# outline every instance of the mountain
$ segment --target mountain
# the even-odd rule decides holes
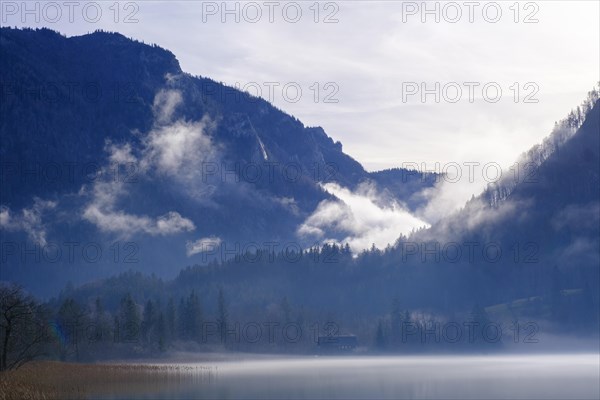
[[[597,90],[592,90],[583,105],[558,124],[553,133],[540,145],[529,150],[519,160],[519,176],[511,173],[468,202],[462,210],[411,236],[406,242],[426,243],[432,240],[440,243],[441,262],[436,263],[441,266],[464,264],[470,266],[470,271],[456,288],[456,296],[468,286],[468,297],[480,304],[505,304],[524,299],[533,307],[535,299],[546,302],[536,305],[536,311],[527,310],[537,316],[551,317],[567,326],[567,322],[582,321],[597,323],[600,286],[600,152],[600,103]],[[453,262],[457,245],[464,253]],[[553,311],[551,313],[540,314],[542,309]]]
[[[182,71],[174,54],[159,47],[131,40],[119,34],[99,31],[87,35],[68,38],[51,29],[0,29],[0,76],[2,101],[0,105],[0,146],[2,190],[0,198],[4,262],[2,279],[17,280],[48,294],[68,279],[79,282],[131,267],[168,276],[185,264],[198,262],[201,253],[218,246],[221,252],[236,252],[270,243],[289,243],[304,247],[315,243],[298,232],[301,225],[323,201],[338,201],[323,185],[331,182],[352,191],[367,184],[383,194],[389,203],[412,209],[421,205],[417,192],[434,184],[434,174],[423,175],[400,169],[371,174],[342,150],[342,144],[331,139],[320,127],[305,127],[301,122],[263,100],[204,77],[192,76]],[[341,232],[323,232],[323,237],[344,239]]]
[[[536,146],[520,159],[524,163],[534,162],[535,169],[527,170],[526,177],[498,182],[467,203],[464,208],[430,227],[399,238],[395,245],[382,250],[372,249],[353,256],[346,249],[328,245],[299,254],[260,252],[222,262],[184,268],[174,279],[162,280],[152,276],[129,272],[76,287],[68,286],[49,304],[55,308],[71,297],[82,305],[93,305],[96,298],[101,298],[113,314],[119,311],[119,299],[133,297],[138,304],[154,301],[161,305],[173,301],[183,304],[188,296],[198,295],[208,321],[217,321],[220,293],[226,293],[232,322],[276,321],[284,325],[291,320],[308,330],[315,324],[333,323],[336,330],[354,333],[363,338],[383,337],[384,347],[406,352],[424,348],[421,334],[443,339],[433,341],[442,347],[458,348],[442,336],[444,327],[462,327],[462,342],[470,336],[466,328],[470,323],[491,324],[500,329],[504,345],[519,342],[531,351],[534,342],[551,348],[552,335],[575,334],[578,340],[592,340],[597,343],[600,319],[598,315],[600,284],[599,266],[600,242],[600,142],[600,104],[597,91],[592,91],[586,103],[578,123],[563,122],[558,126],[570,126],[568,135],[556,142],[554,133],[544,143],[561,143],[541,155]],[[500,343],[469,342],[468,349],[493,348]],[[403,323],[415,329],[415,340],[411,342],[402,333]],[[516,326],[523,330],[513,335]]]
[[[265,101],[207,78],[185,74],[171,52],[104,31],[70,39],[50,30],[0,29],[1,117],[0,121],[2,269],[0,279],[20,282],[38,296],[53,296],[70,280],[59,299],[71,296],[86,304],[99,295],[114,307],[129,291],[140,305],[150,299],[196,292],[204,303],[213,307],[218,286],[228,292],[233,314],[259,317],[262,311],[277,308],[282,298],[316,318],[335,317],[358,324],[363,331],[387,315],[391,302],[420,313],[443,313],[447,319],[455,309],[464,312],[478,305],[507,313],[510,318],[546,319],[569,326],[597,326],[600,239],[599,108],[597,91],[592,92],[583,107],[571,113],[542,144],[529,150],[519,160],[519,176],[509,174],[467,203],[463,209],[409,235],[393,229],[423,205],[422,189],[435,187],[437,176],[399,169],[368,172],[319,127],[309,127]],[[366,219],[376,206],[375,225],[390,221],[396,245],[351,255],[347,248],[327,246],[298,255],[298,251],[331,238],[341,242],[350,237],[348,230],[363,228],[348,210],[351,202]],[[316,239],[304,232],[321,234]]]
[[[598,244],[600,221],[600,130],[599,126],[600,108],[598,91],[590,92],[584,104],[557,125],[551,135],[540,145],[534,147],[522,155],[516,164],[519,168],[514,168],[497,182],[490,184],[482,194],[468,202],[462,210],[418,234],[423,237],[453,238],[458,239],[465,237],[499,241],[505,243],[535,243],[541,256],[547,256],[556,262],[564,262],[563,253],[579,240],[584,240],[591,246],[589,255],[594,262],[598,261],[596,248]],[[583,256],[582,252],[575,252],[569,257]]]

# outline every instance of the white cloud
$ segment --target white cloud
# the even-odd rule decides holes
[[[188,241],[186,244],[186,251],[188,257],[196,254],[213,250],[221,244],[222,240],[218,237],[210,236],[212,237],[207,237],[199,239],[195,241]]]
[[[158,218],[156,224],[156,228],[158,233],[163,235],[177,233],[183,231],[193,231],[195,228],[195,226],[191,220],[182,217],[178,212],[171,211],[166,214]]]
[[[101,231],[116,233],[126,236],[130,236],[137,233],[144,233],[152,235],[160,235],[164,236],[194,230],[195,226],[191,220],[184,218],[177,212],[171,211],[166,214],[155,219],[145,216],[139,216],[126,213],[122,211],[99,207],[97,204],[90,204],[86,208],[83,214],[84,218],[98,227]]]
[[[424,220],[431,224],[435,223],[464,207],[465,203],[473,196],[477,196],[482,193],[488,183],[479,179],[477,182],[471,182],[467,179],[461,179],[456,182],[446,180],[442,177],[433,187],[423,189],[420,194],[425,200],[425,204],[414,213]]]
[[[84,218],[98,227],[101,231],[108,232],[116,232],[128,236],[140,232],[149,232],[153,224],[152,219],[146,216],[138,216],[127,214],[125,212],[102,207],[97,204],[92,203],[85,208],[83,215]]]
[[[133,215],[117,209],[116,205],[119,199],[127,195],[125,188],[125,181],[110,178],[105,181],[95,181],[90,193],[91,200],[84,208],[82,216],[86,220],[95,225],[102,231],[116,233],[128,237],[137,233],[144,233],[152,235],[167,235],[194,230],[195,226],[192,221],[183,217],[178,212],[170,211],[156,219],[143,215]]]
[[[497,225],[500,221],[506,220],[510,218],[515,222],[527,217],[529,208],[532,203],[528,200],[515,201],[511,200],[502,201],[496,207],[492,207],[480,198],[475,198],[457,212],[447,216],[433,224],[431,229],[417,232],[413,239],[421,241],[434,240],[440,242],[451,242],[459,240],[465,235],[477,229],[484,228],[480,233],[485,236],[493,233],[484,227],[486,225],[492,227]]]
[[[168,123],[172,121],[173,115],[177,107],[181,104],[183,99],[181,94],[179,91],[170,89],[163,89],[157,93],[154,99],[153,108],[156,120],[160,124]],[[167,81],[173,80],[173,76],[168,76]]]
[[[7,206],[2,206],[0,209],[0,227],[8,229],[12,224],[12,219],[10,214],[10,210]]]
[[[304,237],[315,237],[319,239],[325,239],[326,234],[330,236],[340,234],[345,237],[340,242],[349,244],[352,250],[356,252],[371,247],[373,243],[379,248],[383,248],[388,244],[393,244],[401,234],[407,234],[414,229],[426,226],[428,224],[412,215],[395,201],[386,205],[378,204],[381,197],[373,186],[365,183],[361,185],[353,192],[334,183],[329,183],[324,185],[325,190],[336,196],[337,200],[325,200],[320,203],[317,208],[298,229],[298,234]]]
[[[43,216],[45,212],[56,208],[57,202],[44,200],[35,197],[33,206],[29,208],[23,208],[20,213],[15,214],[11,212],[9,208],[5,206],[0,206],[0,228],[9,231],[21,231],[26,232],[30,240],[42,246],[46,245],[47,241],[47,229],[43,221]]]
[[[172,90],[162,90],[157,94],[154,104],[154,112],[158,122],[144,139],[136,157],[131,143],[118,144],[108,143],[105,149],[108,153],[109,161],[120,166],[132,164],[137,173],[136,178],[141,179],[156,172],[173,176],[177,179],[187,179],[189,184],[199,184],[191,181],[199,172],[198,163],[214,156],[215,152],[206,131],[212,124],[208,117],[196,122],[176,121],[167,125],[159,125],[170,119],[175,108],[182,98],[179,92]],[[195,224],[189,219],[172,210],[159,217],[131,214],[117,208],[117,202],[130,194],[126,191],[133,185],[127,185],[125,179],[116,179],[109,169],[115,166],[109,166],[104,169],[103,174],[88,188],[83,188],[82,193],[90,195],[90,201],[85,205],[82,215],[84,219],[98,227],[101,231],[116,233],[127,237],[139,233],[154,235],[169,235],[196,230]]]
[[[119,146],[111,143],[107,143],[105,147],[105,151],[109,152],[109,161],[117,165],[125,165],[130,164],[138,162],[136,158],[132,153],[132,149],[131,144],[127,143],[123,145]]]
[[[216,157],[216,151],[206,130],[213,128],[213,124],[209,117],[205,116],[201,121],[195,122],[178,121],[170,125],[157,127],[150,132],[145,141],[144,157],[142,161],[143,166],[153,165],[159,172],[186,178],[192,178],[200,174],[202,162],[213,161]]]
[[[290,197],[276,197],[275,196],[274,201],[290,212],[295,215],[299,215],[300,214],[300,210],[295,199]]]

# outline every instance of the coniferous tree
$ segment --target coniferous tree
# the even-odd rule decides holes
[[[179,339],[184,340],[188,339],[187,324],[186,305],[183,297],[181,297],[179,303],[177,310],[177,335]]]
[[[402,333],[404,318],[405,314],[402,312],[399,299],[395,298],[392,303],[391,318],[391,341],[395,344],[400,343],[402,337]]]
[[[127,342],[136,342],[139,340],[140,328],[141,323],[138,308],[130,293],[128,293],[122,300],[120,306],[120,316],[119,320],[120,324],[120,328],[121,340]]]
[[[166,319],[166,324],[167,340],[170,341],[175,339],[177,330],[176,325],[176,310],[173,298],[170,297],[166,307],[165,317]]]
[[[82,334],[81,330],[84,324],[85,312],[75,300],[71,298],[66,298],[62,304],[57,314],[57,327],[61,333],[61,337],[59,341],[59,353],[61,360],[66,360],[69,354],[74,354],[77,361],[80,359],[80,342]]]
[[[148,300],[144,308],[143,317],[141,326],[141,330],[142,338],[147,342],[152,341],[151,334],[154,325],[156,320],[156,315],[155,307],[152,300]]]
[[[227,303],[226,303],[224,291],[222,287],[219,287],[217,303],[217,315],[218,313],[217,321],[219,328],[220,335],[222,343],[226,344],[227,340],[227,335],[228,319],[229,315]]]
[[[156,322],[155,327],[155,334],[158,339],[158,346],[160,351],[164,351],[166,349],[167,341],[166,337],[167,335],[167,331],[165,323],[165,319],[162,311],[159,311]]]
[[[197,296],[193,290],[187,300],[186,307],[187,324],[189,333],[189,338],[193,340],[200,340],[202,317],[202,312],[198,296]]]
[[[475,305],[472,310],[470,317],[471,331],[473,336],[468,338],[469,342],[481,344],[488,342],[484,331],[491,322],[485,309],[479,306],[480,305]]]
[[[95,301],[94,320],[95,332],[96,336],[94,339],[99,342],[105,342],[109,339],[110,333],[110,322],[108,312],[107,314],[105,310],[100,297],[97,297]]]

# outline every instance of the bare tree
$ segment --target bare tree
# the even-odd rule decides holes
[[[0,371],[18,368],[24,364],[42,355],[44,344],[47,338],[42,310],[40,305],[35,302],[33,298],[25,294],[21,286],[0,282]]]

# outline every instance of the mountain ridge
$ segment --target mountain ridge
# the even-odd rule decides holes
[[[206,78],[183,73],[173,52],[135,41],[117,33],[98,32],[69,38],[50,30],[0,28],[0,77],[3,99],[0,110],[4,117],[0,123],[3,189],[0,198],[5,224],[3,234],[23,247],[32,238],[66,243],[75,238],[84,243],[97,241],[107,248],[111,241],[133,239],[146,249],[140,262],[150,272],[166,271],[164,265],[189,263],[203,239],[214,237],[233,246],[251,242],[294,242],[307,247],[315,241],[298,235],[298,229],[323,201],[339,201],[321,185],[333,182],[352,191],[365,183],[385,193],[390,202],[417,208],[420,200],[412,195],[433,183],[421,174],[399,169],[384,177],[366,171],[361,164],[343,152],[341,144],[329,137],[321,127],[309,127],[264,100]],[[18,259],[8,268],[10,276],[28,276],[33,271],[20,271]],[[171,258],[156,248],[167,245],[180,255]],[[66,268],[80,282],[73,260]],[[60,275],[44,269],[52,280],[64,280]],[[345,234],[332,232],[342,241]],[[87,278],[98,275],[86,270]]]

